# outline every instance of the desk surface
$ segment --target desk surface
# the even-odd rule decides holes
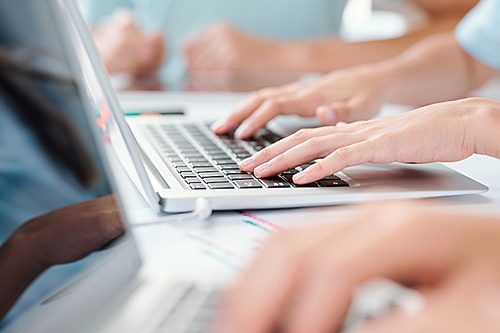
[[[207,222],[191,221],[170,225],[157,225],[133,228],[145,265],[175,273],[180,276],[206,280],[224,280],[231,279],[246,266],[262,242],[275,231],[315,223],[335,223],[355,213],[358,208],[354,204],[327,207],[245,212],[216,212]],[[456,212],[486,214],[500,214],[500,160],[484,156],[473,156],[463,161],[445,164],[450,167],[488,186],[491,190],[484,194],[461,196],[443,199],[426,199],[426,202],[435,207]],[[194,117],[198,114],[215,118],[229,111],[243,95],[238,94],[148,93],[129,93],[120,96],[124,110],[141,109],[156,110],[172,107],[185,109],[188,117]],[[124,183],[130,188],[124,198],[127,215],[132,224],[153,220],[157,217],[148,207],[128,179],[123,179]],[[410,108],[387,105],[382,111],[381,115],[388,115],[404,111]]]

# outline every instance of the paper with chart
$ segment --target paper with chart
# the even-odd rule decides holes
[[[335,223],[344,220],[354,212],[347,206],[341,207],[323,207],[281,210],[228,212],[219,212],[213,215],[209,221],[184,223],[183,225],[177,225],[176,229],[182,231],[186,238],[200,245],[199,251],[208,257],[230,268],[238,271],[246,267],[265,241],[274,233],[320,223]]]

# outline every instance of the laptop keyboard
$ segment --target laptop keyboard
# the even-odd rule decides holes
[[[184,123],[175,125],[145,126],[146,131],[156,144],[157,148],[164,157],[170,160],[179,175],[192,190],[245,189],[276,188],[349,187],[347,183],[335,175],[332,175],[313,183],[300,185],[293,183],[292,176],[316,162],[311,162],[286,171],[274,177],[266,178],[259,178],[251,173],[244,172],[239,169],[238,163],[282,138],[266,129],[261,130],[258,135],[246,140],[238,140],[231,134],[216,136],[206,127],[200,127],[196,124]]]

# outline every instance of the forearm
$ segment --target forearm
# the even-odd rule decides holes
[[[474,145],[474,153],[494,157],[500,159],[500,102],[482,98],[471,98],[463,101],[472,110],[469,121],[470,125],[470,132],[469,137]]]
[[[336,38],[330,38],[321,40],[306,42],[292,42],[284,44],[285,53],[284,57],[289,58],[281,64],[295,70],[311,70],[325,72],[353,66],[360,64],[375,63],[397,56],[417,42],[427,37],[437,34],[453,30],[456,25],[462,17],[464,13],[458,13],[440,17],[432,18],[430,23],[421,29],[416,30],[398,38],[382,40],[352,43],[348,43]]]
[[[0,322],[5,316],[9,310],[27,287],[47,268],[38,262],[33,254],[29,252],[29,248],[23,245],[24,240],[14,235],[0,247]]]
[[[399,56],[384,62],[373,65],[375,70],[380,71],[381,80],[390,80],[390,93],[387,102],[394,103],[417,105],[423,105],[465,97],[468,92],[478,87],[494,75],[494,71],[478,62],[471,57],[460,48],[456,41],[453,33],[447,33],[425,39],[412,47]]]

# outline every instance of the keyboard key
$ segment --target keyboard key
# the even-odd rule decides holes
[[[262,186],[257,180],[251,179],[253,180],[239,180],[235,181],[235,183],[240,189],[255,188],[262,188]]]
[[[283,179],[284,178],[291,184],[295,187],[305,187],[303,188],[312,187],[318,187],[318,184],[314,183],[305,184],[301,185],[295,184],[292,179],[293,175],[282,175]]]
[[[239,170],[239,168],[238,164],[227,164],[219,166],[224,170],[228,170],[233,169]]]
[[[308,163],[298,166],[301,170],[304,170],[310,166],[316,163],[317,162],[312,162]]]
[[[287,182],[282,179],[278,177],[273,177],[271,178],[264,178],[258,179],[268,188],[289,188],[290,186]]]
[[[208,137],[203,134],[191,134],[196,141],[201,144],[213,145],[211,141]]]
[[[219,146],[214,143],[210,141],[206,141],[208,142],[199,142],[200,144],[205,150],[210,151],[214,151],[214,152],[218,151],[223,152],[223,151]]]
[[[345,181],[339,180],[321,180],[317,183],[322,187],[349,187],[349,186]]]
[[[161,144],[161,150],[170,155],[174,155],[175,154],[175,150],[173,148],[166,144]]]
[[[203,154],[196,150],[192,152],[184,152],[183,150],[183,155],[188,158],[198,157],[202,157],[204,158]]]
[[[199,173],[206,172],[219,172],[217,171],[219,170],[214,167],[195,167],[194,170]]]
[[[304,184],[298,185],[300,184],[295,184],[294,182],[293,186],[295,187],[302,188],[317,188],[319,185],[318,184],[313,182],[313,183]]]
[[[231,183],[227,182],[228,183],[214,183],[208,184],[209,188],[212,189],[233,189],[234,187]]]
[[[190,185],[190,188],[194,190],[199,190],[206,189],[205,185],[201,183],[194,183]]]
[[[224,155],[218,156],[212,156],[213,159],[217,161],[222,160],[231,160],[231,157],[225,154]]]
[[[339,177],[334,175],[330,175],[330,176],[325,177],[319,181],[326,180],[342,180]]]
[[[185,143],[189,143],[189,142],[184,136],[184,135],[179,132],[172,132],[171,134],[170,132],[168,136],[172,139],[171,140],[177,143],[178,142]]]
[[[160,127],[166,132],[175,131],[177,131],[175,125],[161,125]],[[152,126],[147,126],[150,127],[152,128]]]
[[[238,148],[234,149],[231,151],[235,154],[246,154],[249,152],[246,149]]]
[[[173,156],[169,156],[169,159],[173,162],[182,162],[182,160],[179,156],[175,155]]]
[[[222,173],[218,172],[209,172],[207,173],[200,173],[199,176],[204,179],[206,178],[223,177],[225,176]]]
[[[227,175],[246,174],[248,173],[242,171],[238,169],[230,169],[228,170],[223,170],[223,172]]]
[[[261,143],[257,141],[247,141],[248,144],[253,147],[262,146],[265,144],[263,143]]]
[[[204,148],[210,155],[225,154],[225,152],[219,148],[218,147],[216,148],[210,148],[204,147]]]
[[[178,167],[187,167],[187,165],[183,162],[173,162],[172,165],[177,168]]]
[[[204,157],[186,157],[186,159],[190,162],[208,162],[208,160]]]
[[[200,145],[204,147],[205,150],[210,151],[215,153],[217,152],[224,153],[224,151],[218,146],[210,141],[211,142],[200,142]]]
[[[188,167],[178,167],[176,168],[178,172],[191,172],[191,169]]]
[[[288,170],[284,172],[281,174],[279,175],[287,175],[291,174],[292,175],[298,173],[299,171],[295,169],[291,169],[289,170]]]
[[[254,179],[253,176],[247,173],[243,173],[239,174],[228,174],[228,178],[231,180],[241,180]]]
[[[220,165],[232,164],[236,164],[234,163],[236,162],[230,159],[226,159],[224,160],[216,160],[216,163]]]
[[[232,151],[239,150],[243,148],[239,145],[233,144],[229,144],[231,145],[227,145],[230,149]]]
[[[201,183],[201,180],[199,178],[195,177],[187,177],[186,179],[185,177],[185,182],[189,184],[197,183]]]
[[[191,145],[187,146],[189,145],[185,145],[181,147],[179,147],[179,151],[180,149],[183,153],[194,152],[198,152],[198,149]]]
[[[190,142],[186,141],[178,142],[179,141],[174,141],[174,142],[178,148],[182,150],[195,149],[195,148]]]
[[[204,180],[205,182],[210,184],[211,183],[221,183],[228,182],[228,181],[226,178],[222,177],[216,177],[214,178],[205,178]]]
[[[182,134],[178,132],[172,132],[168,134],[168,136],[171,140],[175,142],[179,142],[183,141],[187,142]]]
[[[262,133],[261,136],[268,142],[272,144],[282,139],[281,138],[281,137],[269,131],[266,133]]]
[[[194,167],[213,167],[213,164],[207,161],[208,162],[190,162],[190,164]]]
[[[182,172],[180,173],[183,178],[192,177],[196,177],[196,174],[192,172]]]
[[[211,159],[217,160],[230,159],[230,158],[226,153],[222,154],[218,153],[220,154],[211,154],[209,155],[213,158]]]

